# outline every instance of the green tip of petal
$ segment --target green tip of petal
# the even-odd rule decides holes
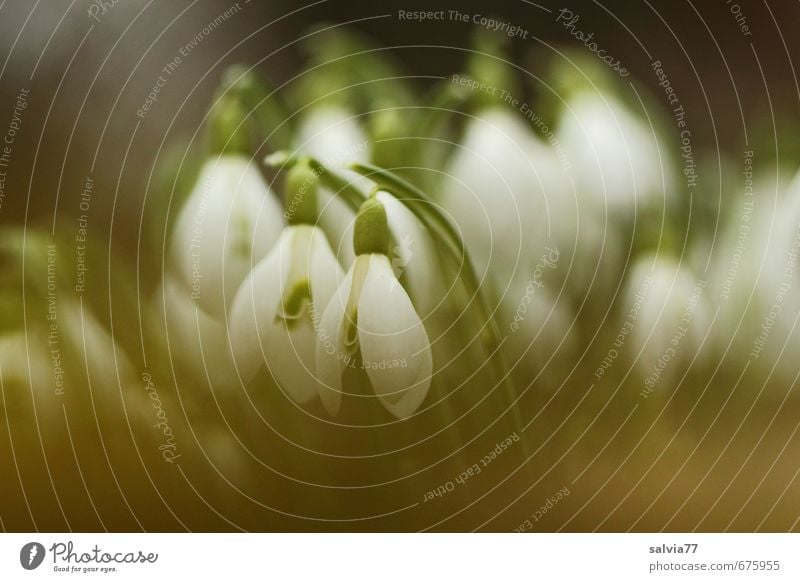
[[[283,298],[281,302],[281,308],[276,316],[276,320],[283,321],[287,328],[291,330],[301,319],[306,310],[306,306],[310,304],[311,300],[311,290],[309,281],[305,279],[293,286]]]
[[[357,322],[358,314],[357,310],[353,310],[353,312],[347,316],[345,323],[344,336],[344,344],[350,354],[353,352],[357,346],[358,342],[358,324]]]
[[[391,239],[385,207],[376,197],[369,197],[362,205],[356,218],[354,229],[354,250],[357,255],[380,254],[388,255]]]

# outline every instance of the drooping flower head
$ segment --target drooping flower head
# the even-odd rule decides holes
[[[206,162],[201,171],[196,185],[180,212],[172,236],[170,257],[180,279],[192,297],[208,314],[221,318],[230,304],[237,289],[255,262],[264,257],[277,240],[282,228],[280,205],[247,153],[247,146],[238,124],[245,115],[234,98],[220,98],[212,115],[211,130],[214,137],[214,153]]]
[[[423,323],[405,289],[398,282],[387,254],[391,239],[385,207],[378,197],[373,196],[364,203],[357,217],[354,230],[354,248],[357,258],[325,310],[319,328],[316,351],[317,374],[321,385],[320,394],[323,404],[332,415],[337,414],[342,403],[342,394],[349,388],[342,383],[345,367],[357,362],[364,370],[380,403],[395,416],[402,419],[411,416],[421,405],[430,387],[433,363],[430,342]]]
[[[315,227],[318,177],[306,163],[298,162],[289,172],[287,178],[286,218],[289,222],[274,249],[259,263],[239,288],[232,306],[230,323],[231,343],[239,371],[245,381],[249,379],[265,364],[280,386],[297,402],[303,404],[313,399],[319,391],[315,370],[316,329],[323,309],[329,302],[344,274],[332,251],[323,231]]]

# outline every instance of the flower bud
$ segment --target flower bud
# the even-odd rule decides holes
[[[353,243],[356,256],[367,254],[388,254],[391,240],[386,211],[382,202],[375,197],[369,197],[362,205],[356,218]]]

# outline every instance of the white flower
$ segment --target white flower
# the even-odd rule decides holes
[[[332,252],[323,232],[318,228],[304,223],[286,227],[275,248],[255,268],[241,286],[232,305],[230,323],[231,343],[240,372],[245,380],[249,380],[264,363],[284,390],[297,402],[302,404],[311,400],[319,391],[315,374],[316,327],[322,310],[332,298],[344,274]]]
[[[555,286],[566,283],[570,292],[582,300],[590,286],[597,287],[600,277],[591,281],[598,264],[618,261],[620,245],[615,227],[607,227],[602,211],[578,197],[571,177],[573,170],[560,145],[547,142],[532,130],[548,135],[551,130],[545,125],[535,125],[515,112],[495,108],[486,110],[468,124],[464,138],[448,165],[441,201],[446,212],[451,215],[461,232],[480,279],[488,275],[500,298],[514,292],[515,280],[520,277],[525,278],[548,248],[558,248],[562,257],[560,267],[549,274],[548,282]],[[518,297],[514,296],[508,308],[515,309]]]
[[[181,211],[176,222],[171,243],[172,259],[180,279],[189,291],[192,298],[210,314],[221,317],[242,281],[255,263],[266,255],[277,239],[282,229],[281,207],[277,199],[272,195],[258,170],[247,157],[239,155],[224,155],[207,161],[201,172],[196,186]]]
[[[376,196],[384,205],[392,238],[394,243],[389,251],[391,262],[397,277],[405,275],[409,292],[420,314],[426,316],[439,306],[447,287],[438,262],[436,248],[429,232],[414,214],[397,198],[385,191],[379,191]],[[334,253],[345,268],[351,268],[356,258],[352,242],[356,213],[339,197],[334,196],[322,186],[319,190],[319,214],[318,225],[327,235]],[[351,177],[354,183],[364,179],[353,172],[339,170],[341,175]]]
[[[473,262],[480,278],[489,271],[497,280],[501,290],[506,288],[514,272],[522,267],[537,249],[545,243],[547,218],[547,203],[540,181],[543,164],[551,161],[530,158],[534,140],[525,122],[512,112],[496,108],[487,110],[469,122],[462,141],[447,167],[441,198],[445,211],[451,215],[465,240]]]
[[[407,293],[397,282],[389,258],[383,254],[360,254],[325,311],[320,324],[316,353],[317,372],[321,385],[320,394],[323,404],[331,414],[337,414],[342,401],[342,374],[360,349],[361,363],[380,402],[395,416],[402,419],[410,416],[421,406],[430,386],[433,362],[430,343],[426,330]]]
[[[664,256],[645,255],[636,260],[628,275],[624,305],[630,332],[633,355],[642,373],[647,376],[646,384],[650,389],[665,382],[665,378],[674,378],[681,369],[679,365],[688,363],[706,348],[706,337],[712,317],[709,306],[705,280],[696,277],[688,265]],[[636,313],[635,319],[631,319],[631,313]]]
[[[779,185],[790,179],[786,176],[762,175],[756,179],[750,201],[740,199],[730,217],[728,231],[719,248],[719,260],[715,261],[715,292],[719,298],[720,310],[714,330],[718,357],[732,357],[741,362],[750,361],[750,368],[771,376],[770,386],[780,386],[782,382],[793,381],[800,367],[794,358],[800,347],[800,232],[800,172],[785,191]]]
[[[629,220],[636,206],[659,204],[672,193],[674,188],[671,178],[672,167],[664,146],[649,126],[620,103],[608,91],[602,94],[586,89],[577,92],[569,98],[558,122],[557,138],[571,164],[580,199],[591,203],[598,209],[607,208],[611,216]]]
[[[436,261],[432,259],[435,248],[426,229],[405,205],[387,192],[379,192],[377,196],[384,204],[392,236],[396,244],[390,254],[397,275],[406,273],[409,290],[419,311],[425,316],[441,302],[441,292],[435,292],[431,284],[439,281],[441,273]],[[331,167],[342,166],[354,161],[365,162],[369,160],[371,151],[370,140],[358,122],[358,118],[344,107],[332,105],[314,107],[305,117],[301,123],[295,145],[299,152],[313,157],[325,165]],[[353,250],[353,229],[356,213],[339,197],[322,186],[319,190],[319,213],[318,224],[327,234],[334,252],[342,265],[348,268],[354,263],[356,256]],[[338,173],[350,181],[351,185],[365,193],[369,193],[371,182],[357,173],[337,167]]]

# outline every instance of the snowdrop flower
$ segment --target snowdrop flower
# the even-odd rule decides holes
[[[219,156],[211,157],[203,167],[195,187],[179,214],[175,224],[171,245],[172,260],[180,279],[189,291],[192,298],[211,315],[222,317],[234,294],[254,263],[263,258],[276,241],[282,229],[281,210],[280,205],[269,189],[257,168],[245,153],[246,145],[239,142],[228,142],[225,130],[216,128]],[[219,120],[221,113],[211,121],[223,126],[231,125],[230,119]],[[224,102],[217,107],[224,109],[230,105]]]
[[[338,413],[346,387],[341,384],[346,366],[359,361],[382,405],[397,418],[408,418],[420,407],[430,387],[433,362],[430,342],[426,330],[407,293],[397,280],[387,253],[390,242],[388,223],[384,202],[373,196],[364,203],[357,217],[354,234],[354,246],[357,258],[325,310],[320,324],[316,352],[317,373],[321,386],[320,395],[324,406],[333,416]]]
[[[435,245],[429,232],[414,214],[398,199],[386,191],[378,191],[374,197],[384,205],[392,242],[388,251],[388,255],[396,277],[405,277],[409,294],[414,302],[418,312],[424,317],[432,313],[440,304],[447,288],[437,261]],[[319,224],[333,242],[333,246],[340,261],[346,268],[350,268],[356,259],[352,244],[355,214],[344,206],[344,211],[340,214],[344,228],[332,227],[331,221],[324,219],[326,211],[321,209]],[[344,204],[339,197],[329,197],[329,210],[333,201],[340,205]]]
[[[706,337],[712,317],[706,289],[706,281],[695,276],[687,265],[662,255],[644,255],[635,262],[628,275],[624,306],[626,315],[625,329],[629,330],[631,342],[638,365],[645,376],[645,387],[649,391],[681,371],[679,366],[687,364],[699,353],[705,350]],[[636,314],[635,319],[631,319],[631,313]]]
[[[344,273],[336,259],[323,232],[313,224],[316,218],[317,176],[307,164],[299,162],[288,172],[286,214],[289,221],[274,249],[256,266],[237,292],[231,309],[230,330],[231,343],[237,364],[244,379],[249,380],[265,363],[278,383],[297,403],[304,404],[313,399],[319,391],[315,374],[316,329],[323,309],[332,298]]]
[[[780,185],[788,177],[760,176],[755,182],[756,202],[738,206],[739,211],[732,213],[729,228],[717,266],[715,290],[720,298],[719,324],[714,327],[719,356],[727,352],[741,361],[750,361],[752,367],[776,380],[768,385],[781,385],[781,381],[793,381],[799,367],[792,356],[800,349],[800,299],[797,292],[800,284],[800,173],[785,190]]]
[[[669,176],[673,166],[665,154],[665,149],[649,126],[625,107],[608,90],[598,94],[596,89],[584,88],[570,95],[558,121],[557,138],[574,169],[573,173],[581,200],[599,209],[607,208],[613,219],[630,220],[635,208],[662,202],[675,189]]]
[[[432,259],[435,248],[429,233],[409,209],[391,194],[381,191],[376,196],[384,205],[390,230],[394,243],[389,252],[389,257],[398,277],[405,272],[409,291],[421,315],[428,315],[439,303],[444,293],[437,264]],[[339,166],[354,162],[367,162],[371,156],[370,141],[354,115],[342,106],[326,105],[314,108],[301,123],[296,144],[299,152],[314,157],[326,166]],[[327,234],[335,253],[342,265],[349,269],[357,259],[352,246],[355,212],[341,199],[322,186],[320,193],[318,224]],[[366,193],[371,189],[372,183],[355,172],[337,168],[339,174],[349,179],[352,185]]]
[[[580,208],[569,174],[568,161],[560,159],[556,150],[533,134],[527,121],[513,111],[490,107],[468,124],[463,141],[448,165],[441,202],[461,231],[479,278],[487,278],[493,284],[504,313],[514,313],[525,294],[519,290],[529,284],[529,275],[549,249],[557,249],[560,257],[556,268],[548,269],[543,283],[554,293],[560,293],[559,286],[564,284],[571,299],[582,299],[588,289],[596,289],[600,282],[592,279],[596,266],[601,272],[617,260],[619,247],[614,229],[607,229],[595,212]],[[535,318],[527,318],[526,328],[537,336],[538,330],[531,329]],[[568,308],[562,299],[562,309]],[[526,336],[518,333],[517,340]]]
[[[479,276],[485,276],[489,270],[496,275],[501,290],[507,286],[513,273],[522,267],[539,247],[546,243],[547,223],[547,200],[540,180],[548,159],[533,160],[530,155],[534,139],[524,121],[512,111],[498,108],[487,109],[469,122],[461,144],[447,166],[440,200],[461,231]]]

